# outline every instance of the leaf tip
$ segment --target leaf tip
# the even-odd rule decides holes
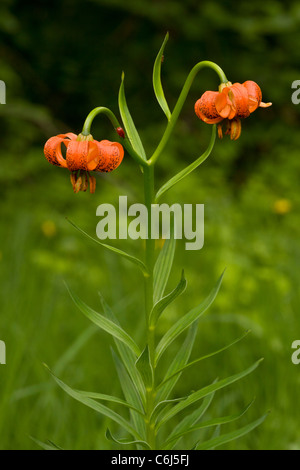
[[[42,363],[43,367],[49,372],[51,373],[50,367],[45,363]]]

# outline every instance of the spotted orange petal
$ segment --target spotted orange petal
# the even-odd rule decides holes
[[[249,104],[249,96],[247,90],[244,86],[239,83],[236,83],[228,87],[223,88],[223,89],[216,101],[216,108],[220,115],[225,118],[232,119],[236,117],[239,118],[245,118],[250,115]]]
[[[245,82],[244,81],[243,85],[246,89],[248,93],[249,99],[249,109],[250,113],[254,112],[258,107],[264,107],[264,108],[268,107],[272,105],[272,103],[263,103],[262,100],[262,93],[260,88],[256,82],[250,80]]]
[[[61,134],[50,138],[46,143],[44,147],[44,153],[46,158],[51,164],[62,167],[66,168],[67,164],[65,159],[62,154],[61,147],[62,142],[67,148],[71,141],[77,138],[76,134],[70,133],[65,134]]]
[[[97,143],[99,151],[99,160],[97,165],[94,171],[105,172],[110,172],[117,168],[121,163],[123,159],[124,155],[124,151],[123,146],[119,143],[115,142],[111,142],[107,140],[104,140]]]
[[[71,141],[68,146],[66,158],[67,166],[70,171],[85,170],[95,170],[98,163],[99,157],[99,150],[96,141],[79,141]]]
[[[198,117],[203,121],[209,124],[213,124],[221,122],[223,118],[219,114],[216,108],[216,100],[219,94],[218,92],[206,91],[201,97],[195,104],[195,112]]]

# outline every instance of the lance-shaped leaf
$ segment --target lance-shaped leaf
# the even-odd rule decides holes
[[[175,434],[167,440],[164,446],[168,446],[183,436],[189,433],[206,428],[213,427],[221,425],[230,423],[235,421],[242,417],[249,409],[253,402],[252,400],[242,411],[228,416],[220,417],[211,419],[198,424]]]
[[[172,267],[175,253],[176,243],[174,236],[174,226],[172,221],[171,223],[170,238],[166,239],[163,247],[158,257],[154,267],[154,274],[153,301],[155,305],[160,299],[162,299],[170,274]]]
[[[116,353],[112,349],[112,354],[121,387],[125,398],[127,402],[133,404],[137,408],[142,411],[142,414],[144,414],[144,409],[142,403],[144,401],[143,397],[139,395],[136,384],[134,383],[132,379],[129,375],[122,362]],[[140,414],[132,410],[130,411],[133,423],[139,434],[143,439],[145,435],[145,424],[144,419]]]
[[[172,431],[169,437],[170,441],[167,445],[166,442],[163,446],[165,450],[173,449],[178,442],[182,438],[175,439],[177,440],[172,439],[174,435],[178,435],[188,430],[198,422],[202,417],[205,413],[209,407],[214,397],[215,391],[205,397],[202,401],[201,405],[195,410],[184,417],[176,426]],[[215,383],[219,380],[217,379],[212,383]]]
[[[29,437],[39,446],[43,449],[46,450],[55,451],[60,450],[64,450],[61,448],[51,441],[47,440],[47,442],[46,443],[41,441],[38,439],[31,436]]]
[[[178,374],[183,372],[184,371],[188,368],[195,365],[204,360],[212,357],[223,352],[240,341],[244,338],[249,334],[250,330],[248,330],[241,336],[229,344],[220,349],[201,357],[192,361],[180,368],[165,379],[163,381],[158,387],[159,388]]]
[[[90,408],[111,419],[116,422],[121,426],[135,438],[140,439],[138,432],[131,426],[128,420],[124,418],[120,415],[101,403],[93,399],[87,397],[79,391],[75,390],[63,382],[53,374],[46,364],[45,366],[49,371],[57,384],[70,396],[79,402]]]
[[[145,388],[140,375],[135,365],[136,361],[136,355],[126,345],[126,344],[116,338],[114,338],[115,343],[119,353],[121,359],[131,379],[136,392],[132,398],[134,398],[133,404],[139,408],[141,405],[140,397],[144,405],[145,403]],[[118,320],[114,313],[105,300],[100,292],[99,293],[102,307],[106,317],[112,321],[116,324],[120,325]],[[124,378],[123,378],[121,383],[124,383]]]
[[[155,61],[153,72],[153,84],[154,90],[157,100],[159,104],[166,116],[169,121],[171,117],[171,113],[165,97],[161,81],[161,68],[165,46],[169,38],[168,32],[165,37],[164,41],[158,54]]]
[[[232,441],[237,439],[241,437],[250,432],[263,423],[269,413],[266,413],[265,415],[253,422],[235,431],[230,432],[226,434],[219,436],[204,442],[198,443],[192,448],[195,450],[210,450]]]
[[[119,91],[119,107],[122,120],[129,140],[134,150],[146,161],[146,156],[144,148],[128,108],[126,99],[125,95],[124,84],[124,73],[122,73],[120,90]]]
[[[198,321],[196,321],[190,327],[187,335],[185,340],[175,356],[168,369],[166,374],[166,378],[165,383],[160,386],[157,393],[157,400],[162,401],[169,397],[180,376],[180,373],[175,375],[173,374],[179,369],[183,367],[188,361],[190,357],[194,344],[197,332],[198,326]],[[167,379],[172,376],[169,380]]]
[[[186,399],[186,397],[182,397],[178,398],[169,400],[165,400],[158,403],[155,407],[150,417],[150,422],[152,423],[159,422],[160,418],[160,415],[164,413],[168,406],[178,402]]]
[[[139,348],[129,334],[124,331],[120,326],[99,313],[94,310],[87,305],[73,293],[71,291],[67,286],[69,292],[71,297],[76,305],[86,317],[100,328],[118,339],[128,346],[134,354],[138,357],[140,354],[140,350]]]
[[[153,370],[150,362],[150,358],[148,345],[147,345],[136,362],[136,366],[144,382],[146,389],[152,387],[153,383]]]
[[[203,154],[192,163],[173,177],[162,186],[157,193],[155,199],[155,203],[157,203],[164,193],[167,191],[180,181],[187,176],[204,162],[209,156],[214,146],[215,141],[216,137],[216,127],[217,126],[213,125],[211,139],[208,147]]]
[[[172,409],[167,411],[158,424],[158,428],[167,422],[167,421],[187,407],[195,403],[209,394],[216,391],[221,389],[239,380],[248,375],[256,369],[263,359],[261,359],[245,370],[239,373],[229,377],[221,380],[213,384],[207,386],[193,393],[185,400],[175,405]]]
[[[125,438],[117,439],[113,436],[109,429],[107,427],[106,434],[106,438],[110,441],[120,445],[134,445],[140,446],[146,450],[151,450],[150,446],[145,441],[141,440],[129,440]]]
[[[70,224],[80,232],[88,238],[99,245],[116,254],[126,259],[132,263],[136,265],[137,265],[144,275],[147,275],[148,271],[145,265],[142,261],[135,257],[119,249],[105,243],[103,243],[96,239],[91,236],[83,230],[68,219],[67,219]]]
[[[120,398],[109,395],[103,394],[102,393],[85,391],[78,390],[77,392],[83,397],[90,398],[95,400],[106,401],[120,405],[125,406],[123,407],[129,408],[133,410],[141,415],[143,415],[143,413],[132,405],[124,400],[120,399]]]
[[[153,326],[156,324],[160,316],[163,312],[177,297],[183,293],[186,288],[187,284],[187,282],[184,275],[184,271],[182,271],[182,274],[181,279],[175,289],[170,293],[155,304],[150,314],[149,323]]]
[[[206,311],[214,301],[219,291],[222,281],[224,274],[224,272],[219,279],[216,285],[207,298],[199,305],[193,309],[177,321],[167,332],[163,337],[159,343],[156,349],[156,364],[164,352],[167,348],[175,339],[179,335],[195,321],[199,319]]]

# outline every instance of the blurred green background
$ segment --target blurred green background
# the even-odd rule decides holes
[[[171,1],[117,0],[48,0],[40,1],[2,0],[0,6],[0,78],[7,84],[7,104],[0,106],[1,138],[0,202],[1,206],[0,251],[0,339],[6,342],[7,365],[0,365],[0,449],[38,449],[30,436],[43,440],[49,439],[65,449],[116,449],[104,436],[107,425],[118,434],[118,429],[100,416],[69,398],[53,382],[41,363],[46,362],[66,383],[78,388],[120,395],[110,352],[110,338],[90,325],[72,303],[64,285],[65,280],[90,307],[99,308],[98,290],[103,293],[125,327],[139,342],[143,334],[143,314],[141,276],[134,268],[86,240],[66,220],[67,216],[95,237],[97,206],[103,202],[117,204],[119,195],[128,195],[130,203],[142,201],[142,177],[132,159],[126,154],[123,164],[113,174],[97,176],[97,194],[73,194],[68,171],[49,165],[43,155],[44,142],[53,135],[71,131],[78,133],[88,112],[96,106],[108,106],[118,115],[117,98],[121,74],[124,69],[127,101],[149,156],[161,138],[166,122],[153,94],[151,74],[154,61],[167,30],[170,34],[162,71],[165,93],[172,110],[189,70],[201,59],[218,62],[232,82],[256,81],[263,89],[263,101],[273,101],[273,106],[266,110],[260,109],[242,123],[242,135],[238,141],[218,140],[211,157],[196,171],[167,194],[164,202],[205,203],[205,247],[199,252],[186,252],[183,243],[178,243],[176,261],[169,288],[174,287],[184,266],[189,285],[186,292],[168,311],[160,325],[163,332],[180,316],[206,296],[225,267],[227,271],[219,296],[200,326],[193,358],[220,348],[250,327],[252,334],[225,353],[202,363],[185,374],[175,390],[175,396],[182,396],[214,380],[239,372],[261,357],[266,358],[259,369],[242,381],[217,394],[209,412],[211,417],[235,413],[256,397],[255,403],[240,421],[224,427],[224,432],[236,429],[271,409],[271,413],[261,427],[225,448],[258,450],[281,449],[300,449],[300,410],[298,406],[299,367],[291,363],[291,343],[300,337],[299,300],[299,275],[300,255],[299,238],[300,108],[291,103],[291,83],[300,78],[300,5],[296,0],[284,3],[277,0],[243,2],[204,0]],[[170,142],[158,164],[157,187],[201,154],[208,144],[211,129],[195,117],[193,104],[206,89],[217,90],[218,80],[213,71],[205,70],[196,78]],[[96,139],[116,139],[110,123],[100,116],[94,123],[93,134]],[[142,256],[143,244],[127,240],[120,247]],[[194,435],[181,442],[184,449],[196,440]]]

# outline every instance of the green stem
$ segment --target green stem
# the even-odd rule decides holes
[[[150,159],[144,163],[144,193],[145,203],[148,213],[148,237],[146,241],[145,263],[147,268],[147,273],[145,276],[145,303],[147,334],[147,342],[149,353],[149,359],[153,374],[152,386],[146,388],[146,412],[145,419],[146,425],[147,441],[152,450],[156,448],[156,432],[155,423],[150,419],[152,415],[155,405],[156,388],[155,383],[155,325],[150,325],[150,314],[153,307],[153,282],[154,260],[155,242],[151,237],[151,207],[155,200],[154,191],[154,169],[155,163],[165,147],[179,116],[191,86],[195,77],[200,70],[205,67],[209,67],[216,71],[220,78],[222,84],[228,81],[223,71],[218,65],[208,61],[204,61],[197,64],[190,73],[185,83],[176,105],[172,114],[165,132],[156,150]]]
[[[145,203],[148,213],[148,238],[146,239],[145,262],[148,274],[145,277],[145,304],[147,333],[147,341],[149,352],[149,358],[153,373],[153,379],[152,386],[147,388],[146,392],[146,425],[147,439],[148,443],[153,450],[156,446],[156,433],[154,423],[151,423],[150,418],[155,405],[155,329],[150,324],[149,320],[151,311],[153,307],[153,280],[154,262],[155,240],[151,238],[151,206],[154,201],[154,166],[144,167],[144,193]]]
[[[114,114],[109,108],[103,107],[97,107],[91,111],[87,117],[84,124],[81,134],[86,136],[91,134],[91,128],[93,121],[98,114],[103,114],[109,119],[113,126],[115,130],[118,128],[122,127],[118,120]],[[129,140],[126,136],[122,140],[123,145],[132,157],[138,164],[143,166],[147,166],[147,162],[138,154],[134,150]]]
[[[228,81],[226,76],[221,68],[216,64],[212,62],[208,61],[202,61],[195,65],[189,74],[187,78],[177,102],[174,109],[164,134],[157,148],[150,159],[148,161],[148,165],[153,165],[157,160],[161,154],[165,147],[177,121],[190,89],[193,82],[195,78],[199,71],[206,67],[211,68],[217,73],[220,79],[221,83],[227,83]]]

